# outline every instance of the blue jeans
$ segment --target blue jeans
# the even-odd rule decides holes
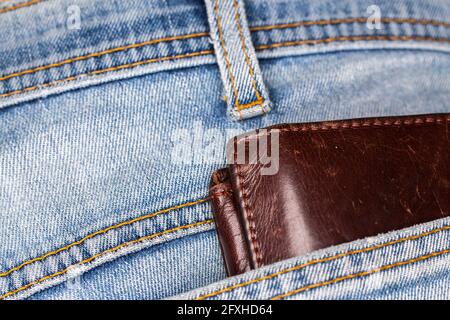
[[[227,279],[208,200],[208,182],[213,171],[225,165],[225,143],[233,134],[275,124],[364,117],[450,112],[450,2],[446,0],[285,0],[237,1],[239,16],[226,15],[236,9],[233,4],[206,0],[136,0],[122,1],[76,0],[12,1],[0,2],[0,299],[159,299],[172,297],[240,299],[297,298],[449,298],[449,218],[322,250]]]

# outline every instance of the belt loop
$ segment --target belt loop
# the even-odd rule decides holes
[[[211,36],[225,89],[229,114],[235,119],[244,119],[260,115],[270,111],[270,103],[267,91],[265,87],[252,41],[246,17],[243,0],[205,0],[207,10]]]

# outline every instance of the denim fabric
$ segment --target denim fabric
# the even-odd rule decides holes
[[[205,0],[210,26],[210,32],[214,47],[217,60],[226,92],[226,99],[228,107],[228,111],[233,118],[240,120],[264,114],[270,111],[270,102],[266,88],[264,84],[253,44],[247,22],[245,10],[241,0],[224,1],[212,0]]]
[[[217,262],[221,259],[215,238],[215,230],[181,237],[178,241],[173,241],[142,251],[139,255],[132,259],[126,256],[117,259],[112,262],[101,265],[81,277],[73,277],[69,280],[50,289],[42,291],[29,298],[36,300],[49,299],[158,299],[171,296],[180,292],[184,292],[193,288],[202,287],[206,283],[213,283],[223,278],[223,266]],[[186,257],[199,256],[195,259],[187,258]],[[150,285],[143,285],[150,281]]]
[[[264,81],[274,108],[266,116],[235,122],[227,116],[223,82],[207,33],[209,29],[205,6],[202,0],[146,1],[80,1],[49,0],[0,14],[0,297],[5,298],[80,298],[164,298],[208,285],[225,277],[223,263],[211,220],[210,204],[206,199],[211,172],[225,165],[225,147],[228,131],[248,131],[278,123],[379,116],[450,112],[450,33],[448,1],[368,1],[357,0],[285,1],[245,1],[249,27]],[[81,7],[81,30],[68,30],[65,26],[66,8],[74,3]],[[381,30],[366,27],[367,6],[378,4],[382,14]],[[386,262],[406,260],[438,249],[425,242],[419,251],[401,251]],[[276,295],[323,278],[310,278],[308,283],[286,274],[283,288],[267,292]],[[264,282],[238,291],[237,297],[259,297]],[[426,260],[436,272],[429,279],[439,279],[442,257]],[[326,297],[363,296],[364,291],[353,292],[349,287]],[[359,272],[354,265],[348,274],[345,267],[336,262],[333,275],[339,276]],[[394,291],[380,282],[376,297],[388,297]],[[402,277],[413,277],[417,270],[414,264],[402,269]],[[340,252],[340,247],[329,249],[326,253]],[[417,288],[416,297],[427,294]],[[413,285],[405,282],[402,291]],[[235,284],[243,278],[228,280]],[[437,286],[437,280],[426,285]],[[201,292],[212,292],[210,286]],[[182,153],[182,162],[175,154]],[[375,297],[374,290],[366,297]]]

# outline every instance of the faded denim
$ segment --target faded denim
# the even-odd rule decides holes
[[[227,129],[248,131],[274,124],[363,117],[450,112],[450,2],[446,0],[418,1],[328,0],[244,1],[249,29],[264,83],[272,105],[271,113],[238,122],[227,114],[226,90],[210,38],[206,5],[200,0],[141,1],[48,0],[0,13],[0,297],[11,299],[159,299],[187,293],[187,297],[194,298],[308,261],[370,246],[368,242],[382,243],[445,226],[445,220],[317,252],[227,280],[207,198],[209,179],[212,172],[225,164],[225,137],[217,142],[220,150],[207,159],[210,141],[193,138],[211,128],[223,134]],[[274,298],[303,287],[431,254],[426,260],[292,294],[285,298],[431,298],[443,293],[448,258],[445,253],[433,257],[434,252],[446,250],[447,232],[443,231],[429,236],[323,264],[319,264],[215,296],[222,298]],[[367,8],[373,4],[379,5],[383,18],[380,30],[366,28]],[[67,8],[76,3],[82,12],[80,30],[67,29]],[[180,140],[186,145],[185,162],[175,162],[173,153]]]

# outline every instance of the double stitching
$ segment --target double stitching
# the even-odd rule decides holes
[[[84,243],[87,240],[95,237],[99,235],[104,234],[109,231],[141,221],[163,214],[179,209],[186,207],[197,205],[205,202],[209,200],[209,198],[206,198],[190,202],[185,203],[142,216],[129,220],[125,221],[90,234],[77,241],[74,242],[68,245],[35,258],[24,262],[19,265],[8,270],[2,273],[0,273],[0,277],[5,277],[16,271],[17,271],[28,265],[38,261],[42,261],[48,257],[58,254],[80,244]]]
[[[243,105],[236,105],[237,108],[245,109],[259,104],[261,109],[264,114],[265,112],[262,106],[264,102],[258,90],[254,73],[247,50],[240,23],[240,18],[239,9],[238,5],[237,0],[233,0],[233,6],[236,12],[235,18],[238,29],[241,45],[244,52],[246,62],[249,68],[249,72],[252,80],[252,85],[254,89],[257,100],[247,104]]]
[[[257,88],[253,70],[250,63],[245,44],[245,40],[243,38],[242,32],[239,20],[240,19],[238,7],[236,0],[233,0],[233,6],[236,12],[235,17],[236,22],[238,29],[241,45],[244,52],[246,62],[249,68],[249,71],[252,79],[252,83],[257,99],[256,101],[242,105],[239,102],[239,96],[236,84],[231,68],[231,66],[226,48],[222,29],[220,16],[219,9],[219,0],[216,0],[215,7],[215,12],[220,42],[224,55],[225,61],[235,97],[234,103],[237,110],[241,117],[240,111],[244,109],[250,108],[254,106],[262,103],[263,101]]]
[[[301,27],[310,26],[317,26],[332,25],[354,23],[367,23],[367,17],[358,17],[356,18],[337,19],[331,20],[330,19],[311,21],[304,21],[282,24],[267,26],[258,26],[250,28],[251,31],[268,31],[276,29],[284,29]],[[428,19],[402,18],[380,18],[380,22],[385,24],[392,23],[397,23],[428,25],[441,27],[450,28],[450,23],[446,23],[446,22]]]
[[[171,229],[156,233],[123,243],[117,246],[104,251],[98,254],[92,256],[76,264],[72,265],[65,269],[52,274],[41,278],[19,288],[8,292],[1,296],[0,295],[0,300],[2,300],[34,286],[47,280],[49,280],[55,277],[66,274],[69,270],[76,266],[80,266],[91,262],[98,258],[107,254],[115,252],[122,248],[148,240],[162,236],[166,234],[172,233],[178,231],[192,228],[208,224],[212,224],[214,221],[210,219],[181,226]]]
[[[313,45],[325,43],[329,43],[343,41],[408,41],[412,40],[419,41],[426,41],[435,42],[450,43],[450,39],[444,38],[440,38],[420,36],[343,36],[339,37],[335,37],[319,39],[315,39],[283,42],[266,45],[260,45],[255,47],[256,50],[260,50],[271,49],[281,47],[293,46],[300,45]]]
[[[438,251],[423,255],[419,257],[382,266],[371,270],[340,277],[314,284],[305,286],[271,298],[271,300],[277,300],[285,298],[299,293],[305,291],[333,284],[347,280],[351,279],[364,277],[369,275],[387,270],[392,269],[411,264],[422,261],[445,254],[450,253],[450,249],[446,249],[444,250]]]
[[[164,61],[175,60],[185,58],[189,58],[206,55],[213,54],[213,50],[206,50],[202,51],[179,55],[152,59],[137,62],[98,70],[58,80],[30,87],[23,89],[1,94],[0,93],[0,97],[6,97],[26,92],[35,90],[41,88],[53,86],[58,84],[75,80],[79,79],[81,77],[101,74],[103,73],[125,69],[133,68],[138,66],[160,62]]]
[[[58,67],[67,64],[91,58],[97,58],[104,55],[142,47],[149,45],[176,40],[182,40],[194,38],[199,38],[208,36],[208,33],[204,32],[205,33],[196,33],[151,40],[135,44],[132,44],[109,49],[95,53],[89,54],[68,59],[58,62],[14,73],[4,76],[0,76],[0,81],[2,81],[23,75],[30,74],[49,69]],[[312,26],[317,25],[321,26],[326,25],[333,25],[360,22],[365,22],[367,18],[351,18],[347,19],[328,20],[310,21],[304,21],[288,24],[274,25],[255,27],[249,29],[254,32],[261,31],[268,31],[276,29],[296,28],[302,26]],[[446,23],[441,21],[427,20],[392,18],[383,18],[381,22],[416,24],[425,25],[440,26],[450,28],[450,23]]]
[[[304,40],[284,42],[257,46],[254,48],[259,51],[280,47],[300,45],[313,45],[323,43],[329,43],[339,41],[372,41],[376,40],[397,41],[407,41],[409,40],[450,43],[450,39],[444,38],[409,36],[348,36],[344,37],[336,37],[313,40]],[[65,82],[76,80],[80,77],[86,76],[135,67],[141,65],[171,60],[194,57],[197,56],[213,54],[214,50],[206,50],[185,54],[151,59],[99,70],[62,79],[13,91],[0,94],[0,97],[6,97],[56,85]],[[181,36],[177,36],[169,38],[158,39],[136,44],[115,48],[100,52],[65,60],[57,63],[26,70],[0,77],[0,81],[27,74],[31,74],[43,70],[47,70],[67,63],[71,63],[75,61],[84,60],[86,56],[95,58],[104,54],[112,53],[133,48],[138,48],[143,46],[160,42],[176,40],[175,38],[195,38],[207,36],[206,32]],[[352,18],[350,19],[307,21],[289,24],[254,27],[249,29],[252,31],[265,31],[275,29],[294,28],[300,26],[325,25],[360,22],[362,18]],[[450,28],[450,23],[432,20],[405,19],[397,18],[384,18],[384,22],[397,23],[403,23],[440,26]],[[233,84],[235,79],[231,78]]]
[[[142,65],[165,61],[188,58],[205,55],[213,54],[214,50],[205,50],[181,55],[158,58],[141,61],[129,64],[121,65],[116,67],[112,67],[70,77],[22,89],[0,94],[0,97],[6,97],[32,91],[42,88],[53,86],[62,83],[79,79],[80,77],[93,75],[113,71],[131,68]],[[273,48],[288,46],[301,45],[305,44],[309,45],[313,45],[321,43],[329,43],[339,41],[374,41],[378,40],[393,41],[408,41],[412,40],[419,41],[424,41],[442,43],[450,43],[450,39],[444,38],[423,37],[413,36],[358,36],[356,37],[327,38],[316,40],[304,40],[293,42],[278,43],[270,45],[263,45],[255,47],[256,50],[260,51]]]
[[[255,255],[255,267],[257,268],[261,265],[262,261],[262,253],[258,244],[256,225],[254,219],[252,209],[248,203],[248,196],[245,190],[242,182],[243,178],[238,168],[236,173],[238,182],[242,196],[243,202],[244,211],[245,211],[248,224],[248,227],[250,235],[250,244],[253,251]]]
[[[80,61],[86,60],[92,58],[98,58],[103,56],[109,54],[125,51],[127,50],[140,48],[145,46],[152,45],[164,42],[169,42],[177,40],[184,40],[194,38],[205,37],[209,34],[205,33],[194,33],[192,34],[175,36],[151,40],[135,44],[132,44],[109,49],[102,51],[64,60],[59,62],[46,65],[22,71],[14,73],[1,77],[0,76],[0,81],[4,81],[16,77],[34,73],[58,67]]]
[[[326,122],[319,124],[312,123],[310,124],[303,124],[299,126],[279,129],[275,128],[266,131],[261,134],[257,133],[253,135],[243,137],[240,141],[247,139],[257,138],[268,135],[272,132],[281,132],[279,133],[288,132],[323,131],[349,129],[357,129],[375,127],[404,126],[415,125],[419,126],[429,124],[450,122],[450,116],[443,116],[435,115],[437,116],[419,117],[408,117],[405,119],[395,119],[397,120],[383,119],[355,120],[347,121]]]
[[[358,254],[370,252],[379,249],[391,246],[403,242],[416,240],[422,238],[445,231],[450,230],[450,226],[446,226],[438,228],[425,232],[416,235],[410,236],[387,242],[378,245],[372,246],[366,248],[349,251],[324,258],[312,260],[302,264],[289,268],[261,277],[237,284],[197,297],[196,300],[200,300],[216,296],[226,292],[230,292],[239,288],[241,288],[263,281],[272,279],[278,276],[303,269],[309,266],[312,266],[321,263],[342,259],[342,258]]]

